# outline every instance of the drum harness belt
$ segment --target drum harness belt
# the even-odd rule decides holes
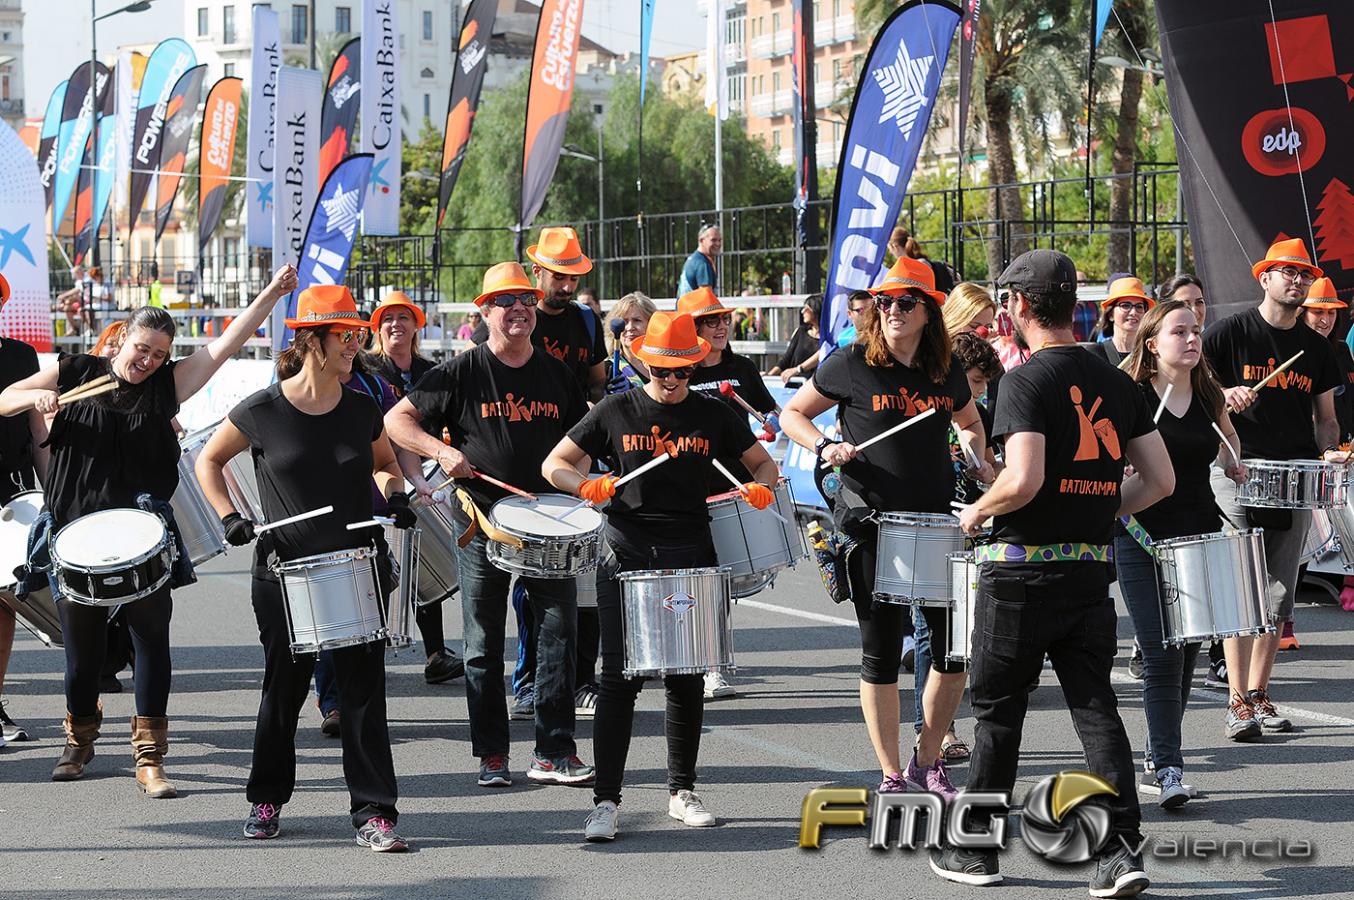
[[[1046,562],[1089,561],[1112,563],[1114,559],[1113,546],[1083,543],[1066,543],[1046,545],[1021,545],[1002,542],[994,542],[975,546],[975,561],[979,563],[990,562],[1037,563]]]
[[[481,511],[467,492],[459,486],[455,491],[462,510],[471,522],[457,539],[457,546],[464,549],[473,539],[478,531],[483,533],[487,540],[505,544],[520,550],[524,545],[522,540],[495,527]]]

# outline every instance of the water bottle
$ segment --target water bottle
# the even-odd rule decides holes
[[[793,286],[791,277],[788,272],[783,272],[781,283],[781,291],[782,295],[788,295],[792,293]]]

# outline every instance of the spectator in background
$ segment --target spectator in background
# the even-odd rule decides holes
[[[1179,273],[1169,279],[1158,288],[1157,297],[1158,301],[1179,300],[1186,303],[1194,313],[1201,327],[1205,327],[1206,321],[1207,309],[1202,282],[1197,276],[1187,273]]]
[[[1096,330],[1100,317],[1100,312],[1093,301],[1079,300],[1074,310],[1073,329],[1075,339],[1079,342],[1089,342],[1095,339]],[[1089,282],[1089,275],[1081,270],[1076,270],[1077,287],[1087,286]]]
[[[820,358],[819,350],[820,336],[819,324],[824,302],[823,294],[809,294],[801,310],[801,323],[792,336],[785,352],[768,374],[781,376],[782,382],[788,384],[794,377],[805,377],[815,369]]]
[[[749,324],[750,320],[748,308],[737,308],[733,314],[733,332],[732,339],[741,341],[748,340]]]
[[[954,287],[941,311],[947,334],[953,339],[956,335],[973,332],[986,341],[994,334],[993,327],[998,307],[990,294],[979,285],[969,282],[962,282]]]
[[[956,272],[947,262],[930,260],[920,244],[903,226],[898,226],[893,229],[887,248],[895,260],[904,257],[923,260],[932,268],[937,290],[948,294],[959,280]]]
[[[459,340],[470,340],[476,329],[480,326],[482,319],[478,312],[471,312],[466,315],[462,325],[457,329],[456,338]]]
[[[100,317],[106,317],[111,311],[111,293],[108,287],[104,282],[102,269],[98,266],[94,266],[87,271],[86,282],[88,286],[85,296],[85,317],[88,327],[92,330],[98,328],[98,321]]]
[[[1114,276],[1109,284],[1108,295],[1102,303],[1101,337],[1097,344],[1091,345],[1091,349],[1100,351],[1112,365],[1117,366],[1132,349],[1134,340],[1144,316],[1155,304],[1155,300],[1147,293],[1143,284],[1138,278],[1127,274]]]
[[[722,232],[718,225],[710,224],[703,224],[698,233],[698,249],[691,254],[684,265],[677,290],[677,296],[681,296],[703,286],[709,286],[717,291],[716,257],[722,253]]]
[[[587,287],[581,289],[577,292],[575,302],[588,307],[593,311],[599,321],[605,321],[602,308],[596,292],[593,288]]]
[[[73,287],[56,296],[56,309],[64,315],[66,320],[66,334],[71,335],[79,335],[82,331],[85,284],[85,269],[81,266],[76,266],[72,269]]]

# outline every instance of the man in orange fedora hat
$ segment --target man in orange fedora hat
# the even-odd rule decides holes
[[[1312,283],[1323,276],[1300,238],[1276,241],[1251,269],[1263,291],[1261,303],[1217,322],[1205,333],[1204,354],[1220,378],[1245,458],[1264,461],[1314,460],[1337,445],[1339,434],[1333,390],[1342,382],[1332,344],[1299,320]],[[1312,515],[1309,509],[1267,509],[1242,507],[1237,503],[1235,485],[1216,467],[1212,470],[1214,494],[1223,514],[1234,528],[1262,527],[1267,569],[1268,620],[1280,626],[1293,618],[1300,560]],[[1270,681],[1280,637],[1274,633],[1223,640],[1230,694],[1224,729],[1227,739],[1253,741],[1266,732],[1289,732],[1292,723],[1278,712],[1270,697]],[[1296,355],[1296,360],[1265,387],[1255,387]]]
[[[463,614],[465,675],[473,753],[480,759],[478,785],[502,788],[513,783],[509,763],[509,717],[504,686],[504,643],[511,574],[490,564],[487,553],[490,537],[504,538],[485,518],[492,506],[509,494],[496,481],[535,493],[551,491],[539,468],[549,451],[586,411],[584,395],[565,364],[532,342],[544,291],[530,282],[520,263],[502,262],[486,270],[477,303],[490,332],[485,343],[436,365],[385,417],[390,436],[400,446],[438,462],[443,472],[456,479],[456,523],[464,532],[456,550]],[[593,779],[592,767],[581,762],[576,753],[573,671],[577,624],[575,581],[522,576],[528,605],[540,631],[535,688],[535,747],[527,778],[547,784],[587,784]],[[450,447],[428,433],[440,434],[445,425],[452,437]]]

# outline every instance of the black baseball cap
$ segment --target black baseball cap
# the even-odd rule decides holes
[[[1056,250],[1036,249],[1023,253],[1011,262],[996,281],[1000,287],[1013,286],[1045,294],[1075,294],[1077,283],[1075,264],[1068,256]]]

